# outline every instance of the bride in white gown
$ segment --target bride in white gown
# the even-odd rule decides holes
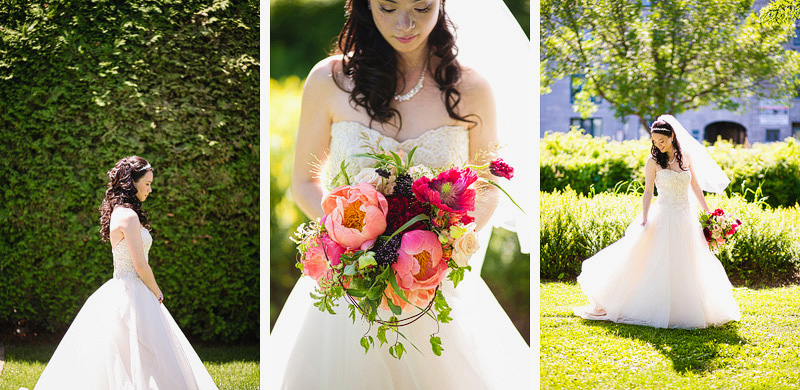
[[[415,163],[439,167],[481,162],[475,159],[497,141],[496,112],[490,84],[474,70],[458,64],[453,51],[454,38],[447,26],[443,1],[380,1],[354,0],[347,3],[349,17],[339,38],[340,54],[319,62],[310,73],[304,87],[291,188],[297,205],[311,218],[322,217],[321,200],[326,191],[327,177],[314,169],[320,162],[335,169],[346,158],[348,174],[352,175],[371,162],[364,159],[351,159],[351,155],[368,151],[378,143],[387,150],[408,152],[416,146]],[[425,317],[400,330],[421,352],[412,348],[399,360],[390,356],[385,347],[364,352],[358,341],[368,330],[368,325],[358,317],[354,325],[345,302],[340,302],[336,316],[317,310],[309,296],[316,284],[311,278],[301,277],[283,307],[268,342],[270,388],[303,389],[529,389],[530,349],[479,275],[482,256],[469,261],[473,268],[455,290],[448,280],[442,286],[454,321],[440,325]],[[472,215],[479,227],[486,227],[499,194],[487,189]],[[429,349],[428,337],[438,329],[445,351],[437,357]],[[294,261],[290,259],[274,259],[270,261]]]
[[[142,157],[132,156],[121,160],[108,173],[109,185],[101,210],[101,237],[111,242],[114,267],[113,277],[90,296],[67,331],[36,384],[35,389],[115,389],[147,390],[217,389],[212,378],[162,302],[163,297],[148,263],[148,253],[153,240],[148,231],[149,224],[141,206],[150,193],[153,176],[152,167]]]
[[[645,165],[646,179],[642,213],[627,229],[624,237],[583,262],[582,271],[577,280],[590,301],[589,305],[575,308],[575,314],[585,319],[604,320],[662,328],[676,328],[693,329],[719,325],[740,319],[740,312],[732,294],[732,287],[720,262],[709,249],[696,214],[696,205],[689,200],[692,193],[705,212],[709,211],[702,191],[721,192],[730,181],[699,143],[692,138],[674,117],[664,114],[651,126],[652,154]],[[654,184],[658,190],[657,201],[650,207]]]

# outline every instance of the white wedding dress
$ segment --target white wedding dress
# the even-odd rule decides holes
[[[35,386],[35,390],[60,389],[108,389],[143,390],[216,389],[214,382],[199,358],[167,310],[141,280],[134,267],[125,238],[112,249],[114,265],[113,277],[90,296],[67,331]],[[146,258],[153,240],[146,228],[141,228],[141,234]]]
[[[366,355],[358,340],[369,331],[367,323],[358,316],[354,325],[345,301],[341,300],[334,316],[313,306],[309,294],[314,291],[315,283],[310,277],[301,277],[288,298],[277,320],[270,337],[268,354],[271,361],[268,388],[301,389],[530,389],[530,349],[479,275],[483,254],[474,255],[469,263],[473,268],[455,290],[450,281],[445,280],[442,287],[454,321],[438,327],[444,350],[440,357],[432,353],[428,337],[437,331],[437,323],[426,316],[400,330],[421,352],[414,349],[408,341],[401,339],[407,351],[400,361],[389,355],[387,345],[379,347],[374,328],[369,332],[375,339],[375,345]],[[467,163],[469,142],[468,131],[461,127],[448,126],[428,131],[417,138],[399,142],[357,122],[335,122],[331,129],[329,166],[338,168],[343,159],[348,158],[348,173],[352,175],[363,167],[372,166],[372,159],[350,159],[351,155],[368,151],[378,143],[387,150],[408,152],[416,146],[414,161],[419,164],[442,167]],[[394,333],[386,332],[390,342],[394,342]],[[293,261],[293,259],[272,259],[272,261]]]
[[[577,280],[581,288],[593,304],[605,310],[605,315],[598,315],[591,305],[575,308],[575,314],[587,319],[601,320],[663,328],[677,328],[692,329],[718,325],[740,319],[740,312],[732,293],[732,287],[720,262],[709,249],[696,214],[696,206],[689,201],[690,172],[661,169],[656,172],[655,183],[659,195],[650,208],[647,224],[642,228],[641,214],[628,227],[624,237],[583,262],[582,271]]]

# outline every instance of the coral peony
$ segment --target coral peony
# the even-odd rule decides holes
[[[324,225],[331,238],[344,247],[353,249],[360,248],[364,245],[370,245],[386,228],[386,216],[388,212],[388,204],[384,196],[368,183],[361,183],[351,186],[340,186],[323,198],[322,206],[325,216]]]
[[[405,290],[429,289],[438,286],[445,275],[447,265],[443,258],[443,251],[437,235],[431,231],[423,230],[408,231],[403,235],[398,253],[398,259],[392,266],[396,273],[399,286]]]
[[[476,191],[471,186],[478,178],[476,173],[470,169],[458,169],[454,168],[443,172],[433,179],[424,176],[414,181],[412,188],[415,195],[421,201],[430,203],[435,207],[450,213],[462,215],[470,211],[474,210]]]
[[[303,265],[303,273],[318,282],[324,276],[330,268],[328,264],[337,265],[341,263],[341,255],[345,252],[345,248],[333,241],[326,233],[318,237],[313,237],[313,241],[308,247],[307,252],[303,254],[301,261]]]

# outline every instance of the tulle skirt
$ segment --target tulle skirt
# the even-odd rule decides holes
[[[593,304],[605,310],[605,315],[598,315],[591,305],[575,309],[575,314],[587,319],[594,319],[649,326],[659,328],[676,328],[693,329],[719,325],[740,318],[740,312],[732,293],[732,286],[720,262],[709,249],[703,235],[701,227],[691,207],[666,204],[657,202],[653,203],[646,227],[641,226],[641,214],[627,229],[624,237],[583,262],[578,281],[582,290]]]
[[[343,301],[338,305],[336,316],[313,307],[309,294],[314,290],[315,282],[307,277],[301,277],[286,302],[270,336],[269,353],[271,360],[268,388],[297,389],[530,389],[530,349],[482,279],[477,275],[467,271],[465,279],[454,290],[451,282],[445,281],[442,288],[448,303],[452,309],[450,323],[437,325],[435,321],[426,316],[399,330],[421,350],[417,352],[406,339],[400,339],[407,351],[400,361],[390,356],[387,344],[379,349],[374,327],[370,332],[368,325],[357,316],[354,324],[349,315],[349,309]],[[444,348],[441,356],[434,356],[429,340],[431,334],[438,332]],[[375,346],[366,355],[358,340],[369,332],[375,339]],[[392,344],[395,340],[393,332],[387,332],[387,338]]]
[[[72,323],[38,381],[34,389],[149,389],[173,390],[178,389],[216,389],[214,382],[199,358],[165,307],[159,303],[153,293],[137,278],[127,279],[111,279],[90,296]]]

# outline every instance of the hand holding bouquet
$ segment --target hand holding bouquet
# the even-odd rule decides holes
[[[723,209],[715,209],[712,213],[708,214],[703,213],[699,218],[700,223],[703,228],[703,232],[711,250],[717,250],[729,240],[733,237],[736,232],[738,227],[743,223],[734,217],[726,214]]]
[[[476,192],[475,183],[480,181],[497,186],[494,182],[480,178],[478,173],[484,171],[510,179],[514,170],[499,159],[480,167],[472,166],[438,169],[412,164],[415,149],[409,152],[405,160],[397,153],[382,151],[355,155],[372,159],[376,163],[349,178],[344,162],[334,180],[343,183],[322,199],[323,218],[298,226],[295,240],[299,254],[298,269],[317,282],[314,306],[332,314],[339,298],[347,299],[351,318],[355,321],[357,313],[371,324],[378,323],[377,337],[382,345],[387,343],[386,331],[393,331],[398,336],[388,350],[396,358],[401,358],[406,349],[399,340],[399,327],[409,324],[426,315],[441,323],[450,322],[450,309],[440,289],[441,282],[447,278],[457,285],[464,277],[469,257],[478,250],[474,219],[467,213],[475,209]],[[433,334],[430,339],[432,351],[438,356],[443,350],[440,338]],[[361,338],[361,344],[367,352],[375,340],[368,335]]]

